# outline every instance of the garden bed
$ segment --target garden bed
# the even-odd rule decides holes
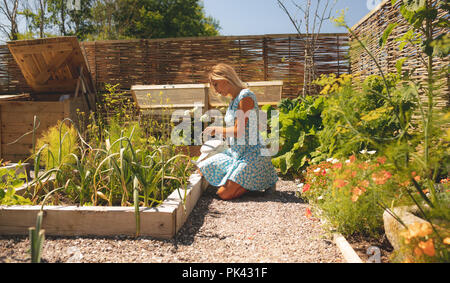
[[[136,235],[136,220],[134,207],[62,206],[44,206],[44,214],[43,225],[46,235],[65,236],[103,236],[126,235]],[[171,238],[179,231],[201,195],[208,185],[206,181],[197,174],[190,176],[187,190],[175,190],[160,206],[152,208],[140,207],[140,231],[139,235],[167,239]],[[0,235],[28,235],[28,228],[35,225],[36,216],[42,206],[0,206]],[[186,196],[184,206],[183,199],[185,194]]]
[[[379,248],[380,253],[380,263],[391,263],[390,258],[393,252],[393,248],[387,239],[384,237],[381,239],[377,239],[360,235],[355,235],[348,237],[346,239],[353,249],[363,262],[367,263],[371,259],[375,259],[377,255],[371,254],[367,254],[371,247]]]

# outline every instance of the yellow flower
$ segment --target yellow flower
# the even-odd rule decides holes
[[[421,241],[419,244],[419,248],[421,248],[425,254],[431,257],[435,256],[435,250],[433,242],[433,239],[429,239],[429,240],[425,242]]]

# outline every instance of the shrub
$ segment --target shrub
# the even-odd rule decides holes
[[[387,203],[391,205],[400,203],[404,204],[408,203],[401,185],[404,180],[393,173],[392,168],[385,167],[385,157],[380,157],[375,160],[357,160],[355,156],[351,156],[345,163],[337,159],[330,159],[317,165],[311,166],[307,168],[305,184],[302,189],[302,196],[317,208],[322,217],[328,221],[331,226],[345,235],[351,235],[356,233],[377,236],[381,235],[383,231],[383,222],[382,215],[384,211],[382,204]]]
[[[316,134],[322,127],[322,123],[321,114],[324,108],[325,100],[322,96],[316,98],[308,96],[303,99],[295,100],[289,103],[285,99],[280,106],[279,123],[279,127],[280,151],[272,160],[273,165],[280,170],[282,174],[295,173],[306,167],[310,158],[310,153],[315,151],[319,144]],[[271,129],[276,128],[271,123]]]
[[[398,117],[408,123],[410,122],[412,113],[415,107],[414,99],[401,89],[393,93],[390,101],[384,100],[386,89],[382,83],[381,77],[373,75],[367,78],[361,86],[352,86],[347,83],[334,88],[336,91],[331,93],[327,98],[322,116],[323,122],[323,129],[317,134],[321,145],[313,155],[313,164],[322,161],[330,157],[343,158],[357,153],[362,150],[379,150],[378,142],[384,146],[393,142],[401,129],[401,124]],[[391,86],[396,85],[398,78],[396,74],[389,74],[388,81]]]

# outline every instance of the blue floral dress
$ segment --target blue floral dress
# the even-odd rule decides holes
[[[222,153],[217,154],[199,163],[198,166],[205,179],[213,186],[219,187],[225,185],[228,179],[240,185],[245,189],[249,191],[264,191],[277,183],[278,177],[274,167],[271,162],[271,156],[261,156],[261,150],[262,146],[259,131],[257,134],[257,142],[254,138],[252,142],[249,141],[250,132],[249,127],[248,121],[245,128],[245,142],[233,137],[228,138],[229,148]],[[251,97],[254,102],[254,110],[258,113],[259,109],[255,94],[248,89],[244,89],[240,93],[230,104],[225,117],[225,121],[228,126],[233,126],[236,118],[236,113],[240,100],[246,97]]]

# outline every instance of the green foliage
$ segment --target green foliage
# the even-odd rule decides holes
[[[220,28],[217,20],[205,15],[202,2],[198,0],[118,0],[114,1],[96,0],[46,0],[38,3],[24,3],[23,8],[19,7],[18,14],[24,16],[27,24],[26,31],[17,35],[22,38],[40,38],[52,36],[76,36],[80,40],[106,40],[148,38],[185,37],[194,36],[216,36]],[[81,5],[76,6],[77,2]]]
[[[338,77],[337,78],[336,74],[333,73],[328,75],[321,74],[319,78],[312,82],[315,84],[322,87],[320,94],[324,95],[328,95],[334,93],[342,91],[343,87],[349,86],[351,85],[353,76],[349,74],[342,74]]]
[[[319,144],[316,134],[322,128],[322,123],[321,114],[324,108],[325,102],[324,97],[315,98],[308,96],[301,101],[299,100],[292,102],[285,101],[280,105],[279,126],[279,130],[278,134],[280,139],[280,152],[271,160],[276,168],[280,169],[283,174],[298,172],[302,168],[306,166],[310,157],[310,152],[313,152]],[[275,128],[272,124],[272,128]]]
[[[106,2],[98,1],[94,7],[93,12],[96,31],[93,35],[93,39],[152,38],[183,37],[193,36],[213,36],[218,35],[219,26],[216,20],[205,15],[201,3],[197,0],[177,0],[173,1],[161,0],[118,0],[114,4]]]
[[[415,106],[414,98],[404,88],[400,88],[392,94],[391,99],[387,101],[387,90],[384,85],[384,81],[380,76],[372,75],[365,80],[361,87],[354,87],[348,84],[345,84],[339,88],[326,99],[324,110],[322,114],[323,124],[323,129],[318,133],[318,137],[320,144],[319,150],[312,155],[315,157],[312,162],[319,162],[331,157],[345,157],[357,153],[362,150],[379,150],[378,145],[372,141],[375,140],[381,142],[385,145],[393,142],[401,129],[400,120],[405,123],[409,123]],[[397,85],[398,80],[398,76],[394,74],[389,74],[387,80],[390,87]]]
[[[23,179],[27,176],[23,173],[16,175],[15,169],[8,169],[4,167],[0,167],[0,205],[22,205],[31,204],[30,200],[20,195],[16,195],[15,188],[21,187],[24,183]]]
[[[78,136],[77,131],[74,126],[70,124],[69,127],[65,122],[58,121],[56,125],[50,128],[37,140],[36,145],[40,161],[40,165],[44,166],[48,169],[54,168],[64,163],[71,163],[75,161],[70,154],[76,153],[78,149]]]

